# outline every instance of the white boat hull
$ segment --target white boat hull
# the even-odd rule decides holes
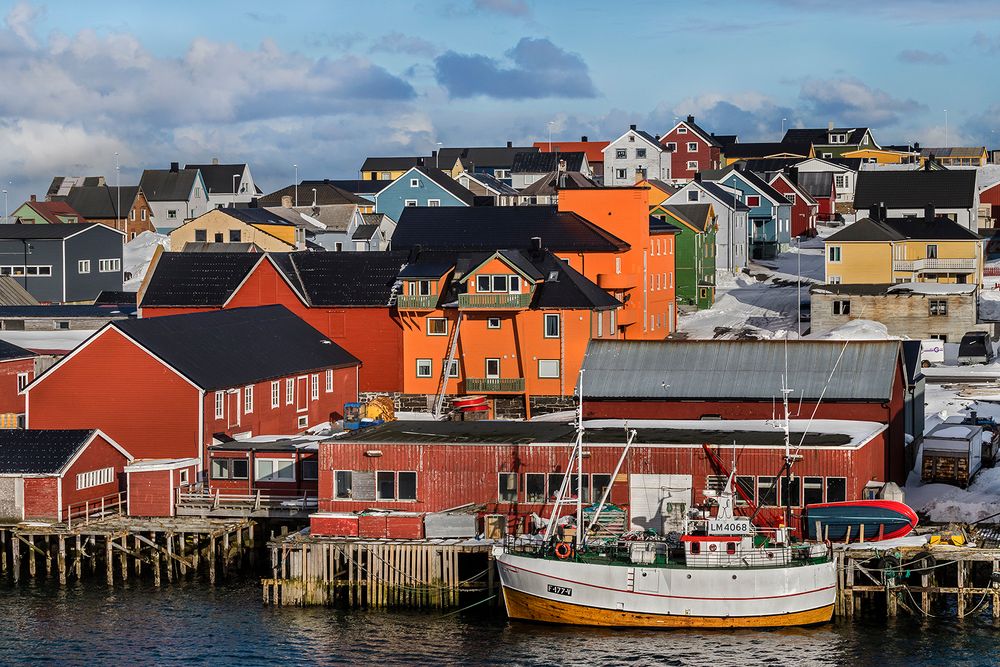
[[[538,558],[510,553],[501,553],[496,556],[508,614],[512,618],[553,623],[623,627],[769,627],[822,623],[831,619],[837,589],[835,569],[833,562],[770,568],[725,568],[649,567],[627,564],[585,563]]]

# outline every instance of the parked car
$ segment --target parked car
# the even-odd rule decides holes
[[[958,356],[958,362],[963,365],[974,364],[984,364],[993,362],[994,358],[993,344],[986,332],[968,332],[963,337],[960,344]]]
[[[800,320],[803,322],[807,322],[811,321],[811,304],[810,300],[802,300],[800,303]]]
[[[945,358],[944,341],[937,339],[926,339],[921,341],[921,367],[927,368],[932,365],[943,363]]]

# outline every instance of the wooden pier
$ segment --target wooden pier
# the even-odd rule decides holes
[[[255,562],[255,546],[262,543],[259,526],[251,520],[220,520],[183,517],[168,519],[141,519],[117,515],[99,519],[75,522],[69,525],[32,522],[0,526],[0,576],[11,576],[16,584],[23,578],[56,578],[63,585],[72,580],[80,581],[88,577],[103,577],[109,586],[128,581],[130,577],[151,579],[155,586],[202,574],[211,583],[246,564]]]
[[[960,619],[988,612],[994,621],[1000,621],[1000,549],[971,548],[940,544],[915,547],[879,548],[877,543],[849,548],[837,547],[835,552],[837,565],[838,591],[834,614],[847,619],[869,614],[884,614],[890,617],[898,616],[901,612],[923,617],[956,616]]]
[[[414,608],[441,608],[458,606],[460,595],[473,592],[485,600],[499,591],[489,541],[457,539],[429,539],[407,540],[342,538],[314,538],[297,534],[270,544],[272,577],[263,581],[263,602],[277,606],[304,605],[338,605],[355,608],[409,607]]]

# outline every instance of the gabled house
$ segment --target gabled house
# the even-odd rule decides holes
[[[650,178],[668,181],[672,178],[671,173],[671,155],[659,142],[659,138],[637,129],[637,125],[630,125],[629,130],[603,148],[604,168],[604,186],[632,186],[641,179]]]
[[[940,164],[946,167],[983,167],[989,162],[989,154],[984,146],[977,147],[950,147],[920,148],[919,158],[921,165],[930,160],[935,160]]]
[[[722,167],[722,143],[715,136],[697,125],[693,115],[688,115],[685,119],[678,122],[660,138],[660,142],[670,154],[671,164],[670,174],[673,180],[681,182],[691,180],[697,172],[719,169]]]
[[[14,224],[60,224],[86,222],[82,215],[66,202],[62,201],[38,201],[36,195],[31,195],[29,200],[14,210],[10,217]]]
[[[463,172],[457,178],[458,183],[469,190],[476,198],[490,198],[494,206],[512,206],[518,203],[518,191],[509,185],[488,174]]]
[[[520,191],[516,201],[521,205],[556,205],[558,201],[558,195],[560,190],[568,189],[593,188],[601,187],[595,181],[578,172],[555,171],[546,175]]]
[[[288,208],[304,206],[319,206],[351,204],[357,206],[365,213],[374,212],[374,195],[392,181],[333,181],[326,179],[321,181],[313,180],[304,180],[297,184],[293,184],[258,198],[258,206],[267,208],[280,206]],[[350,184],[359,191],[349,190],[337,184]]]
[[[97,223],[66,223],[39,225],[0,225],[0,276],[11,276],[39,302],[55,303],[78,302],[91,302],[104,290],[123,290],[123,233]]]
[[[651,215],[678,229],[675,239],[675,268],[677,300],[679,307],[686,306],[694,311],[711,308],[714,303],[716,286],[717,217],[711,203],[683,203],[677,204],[663,203],[652,208]]]
[[[805,143],[784,143],[762,142],[760,143],[737,143],[729,145],[724,149],[724,160],[726,167],[740,160],[750,161],[759,160],[790,159],[804,159],[814,156],[811,144]]]
[[[152,220],[154,213],[140,187],[136,186],[126,186],[120,187],[103,185],[79,186],[70,188],[67,194],[52,196],[53,201],[62,201],[77,211],[86,221],[100,223],[124,233],[126,242],[144,231],[155,231]]]
[[[257,208],[222,208],[212,210],[186,222],[171,231],[169,235],[171,247],[180,250],[189,242],[202,243],[252,243],[262,250],[284,252],[305,248],[305,231],[291,222],[267,209]]]
[[[4,428],[24,427],[25,400],[22,391],[36,375],[36,366],[37,354],[0,338],[0,414],[17,416],[14,424],[9,420],[4,424]]]
[[[643,187],[648,188],[649,206],[652,207],[662,203],[678,191],[683,184],[679,183],[675,184],[670,184],[658,179],[642,179],[636,182],[636,187]]]
[[[145,196],[153,213],[153,222],[159,232],[166,233],[180,225],[185,221],[199,216],[211,208],[205,183],[200,171],[196,169],[180,169],[178,162],[172,162],[169,169],[144,170],[139,185]]]
[[[415,156],[392,156],[388,157],[367,157],[360,169],[360,179],[367,181],[381,181],[392,182],[399,178],[413,167],[424,164],[427,158]],[[438,168],[451,169],[453,165],[443,165],[439,163]]]
[[[332,204],[307,207],[270,207],[266,210],[292,223],[304,231],[306,247],[314,250],[343,251],[378,251],[387,249],[396,223],[383,214],[363,213],[361,207],[353,204]]]
[[[248,204],[255,198],[263,194],[255,184],[248,164],[244,163],[228,164],[220,164],[217,158],[208,164],[186,164],[184,169],[196,169],[200,171],[203,179],[211,208],[226,207],[234,207],[238,204]]]
[[[825,239],[825,253],[826,284],[889,284],[905,282],[928,282],[970,284],[982,284],[983,242],[980,236],[950,218],[938,216],[933,206],[928,206],[920,218],[887,217],[885,211],[876,205],[872,208],[870,216],[859,220]]]
[[[768,180],[768,184],[787,198],[791,204],[791,236],[796,237],[812,237],[817,234],[816,227],[819,209],[818,203],[798,181],[798,170],[793,167],[787,172],[779,172],[775,174]]]
[[[791,205],[785,196],[776,190],[754,172],[739,165],[735,165],[726,169],[713,180],[740,191],[740,199],[749,209],[748,220],[751,256],[755,259],[771,259],[788,247],[791,237],[790,227]]]
[[[586,154],[582,152],[545,152],[533,151],[519,153],[515,155],[511,173],[511,184],[513,188],[520,190],[528,186],[552,172],[559,171],[578,172],[590,177],[592,173]]]
[[[808,157],[829,158],[836,158],[843,157],[846,152],[862,150],[868,148],[880,149],[871,132],[870,128],[865,127],[855,128],[834,127],[832,122],[827,128],[791,128],[786,131],[781,143],[790,144],[808,144],[813,147],[814,153]]]
[[[375,196],[375,211],[389,216],[392,220],[398,220],[406,207],[473,207],[475,195],[442,170],[421,166],[414,166]]]
[[[811,185],[811,194],[821,204],[819,220],[834,220],[838,214],[849,219],[853,219],[854,209],[853,204],[857,182],[862,162],[856,159],[838,158],[828,159],[813,158],[793,164],[799,172],[801,182],[810,184],[813,178],[816,182]],[[832,178],[834,192],[833,205],[828,212],[823,209],[822,195],[826,190],[827,178]],[[809,177],[808,174],[822,174],[830,176],[818,177]]]
[[[887,218],[923,217],[926,204],[932,205],[938,217],[947,217],[974,232],[978,229],[979,193],[976,186],[976,171],[972,169],[944,170],[940,171],[925,168],[915,171],[863,171],[859,173],[853,206],[856,211],[866,211],[875,206],[885,206]]]
[[[694,180],[684,185],[663,203],[670,204],[688,204],[707,203],[711,204],[717,219],[716,243],[717,247],[715,261],[717,271],[738,272],[747,266],[748,252],[748,219],[749,209],[740,199],[740,191],[715,182],[703,180],[700,173],[695,175]]]
[[[397,223],[383,213],[362,213],[361,218],[361,223],[353,227],[351,231],[351,239],[354,250],[363,252],[374,251],[386,251],[391,249],[391,240]]]
[[[428,166],[432,165],[445,171],[455,178],[464,171],[489,175],[508,185],[511,185],[512,170],[515,157],[518,153],[539,152],[535,146],[514,146],[512,141],[507,141],[504,147],[483,147],[443,148],[433,153],[430,159],[423,162]]]
[[[582,136],[580,141],[555,141],[535,142],[533,146],[542,152],[581,152],[585,153],[589,164],[593,172],[591,178],[598,184],[604,184],[604,166],[603,149],[610,143],[606,141],[590,141],[587,136]]]
[[[281,305],[110,322],[26,387],[28,428],[98,428],[139,458],[198,458],[204,465],[206,448],[218,438],[297,433],[321,423],[339,419],[345,402],[357,400],[358,360]]]

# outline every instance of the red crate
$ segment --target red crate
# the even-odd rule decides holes
[[[363,538],[385,538],[388,536],[387,531],[387,514],[363,514],[359,516],[359,536]]]
[[[395,539],[422,539],[424,536],[423,514],[406,512],[407,513],[397,513],[391,514],[386,517],[387,523],[387,537]]]
[[[310,531],[312,535],[325,536],[357,537],[359,533],[359,516],[351,513],[317,513],[310,515]]]

